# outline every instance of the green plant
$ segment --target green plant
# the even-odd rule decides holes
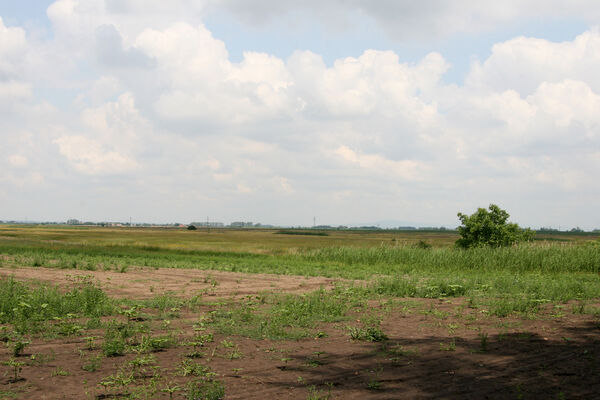
[[[15,357],[19,357],[23,354],[23,350],[24,350],[26,346],[30,344],[30,341],[18,339],[12,343],[12,355]]]
[[[182,377],[189,376],[196,376],[211,377],[215,375],[210,368],[201,364],[193,362],[189,360],[183,360],[178,368],[178,372]]]
[[[88,358],[88,362],[82,365],[82,369],[88,372],[95,372],[101,365],[102,355],[97,355],[99,356],[92,356]]]
[[[162,389],[160,390],[163,392],[168,393],[169,397],[170,400],[174,399],[173,398],[173,394],[177,391],[180,391],[182,388],[180,386],[173,384],[175,383],[170,382],[169,384]]]
[[[136,349],[137,352],[157,352],[162,351],[168,348],[174,346],[175,342],[172,336],[168,335],[164,335],[155,337],[152,337],[148,335],[143,335],[141,339],[139,344]]]
[[[13,374],[13,376],[9,382],[13,383],[17,382],[23,379],[19,377],[19,375],[22,370],[23,366],[27,365],[23,362],[17,361],[13,358],[12,358],[7,361],[3,362],[3,364],[8,366],[12,368]]]
[[[227,358],[231,360],[243,358],[243,353],[241,352],[237,346],[236,346],[232,351],[227,354]]]
[[[504,210],[494,204],[490,204],[489,211],[484,208],[480,208],[473,214],[469,216],[459,212],[458,215],[462,225],[458,227],[458,232],[462,237],[455,242],[458,247],[466,248],[486,246],[497,247],[509,246],[522,241],[532,241],[534,232],[529,229],[522,230],[516,223],[508,223],[509,214]]]
[[[89,336],[84,338],[85,342],[86,342],[85,349],[90,351],[95,349],[96,347],[96,341],[95,343],[96,337],[92,336]]]
[[[423,249],[431,249],[433,246],[429,243],[421,239],[413,245],[414,248]]]
[[[317,389],[315,385],[311,385],[307,388],[309,393],[305,400],[326,400],[330,399],[331,393],[331,386],[329,386],[327,393]]]
[[[454,337],[449,343],[439,343],[440,350],[443,351],[455,351],[456,349],[456,341]]]
[[[382,385],[380,381],[373,379],[367,383],[367,388],[370,390],[375,390],[373,391],[380,390],[382,387]]]
[[[208,380],[200,379],[198,380],[191,381],[186,385],[184,397],[188,400],[222,400],[225,395],[225,388],[222,382],[215,380]]]
[[[51,375],[52,377],[59,376],[67,376],[71,374],[66,370],[60,367],[58,367],[54,370],[53,370]]]
[[[105,388],[113,388],[120,387],[124,389],[134,381],[134,377],[132,372],[125,372],[120,370],[115,374],[111,375],[101,380],[100,380],[99,384]]]
[[[375,342],[379,342],[384,341],[388,339],[387,335],[378,327],[374,326],[369,326],[365,327],[350,327],[350,336],[353,340],[357,340]]]
[[[482,352],[486,352],[488,349],[488,334],[486,333],[479,333],[478,338],[479,336],[480,342],[480,351]]]
[[[121,356],[125,354],[126,349],[126,345],[123,339],[119,337],[106,338],[102,346],[102,350],[103,354],[107,357],[112,357]]]

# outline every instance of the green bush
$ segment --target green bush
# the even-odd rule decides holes
[[[482,247],[486,246],[495,247],[509,246],[524,241],[532,241],[534,232],[529,229],[521,229],[517,224],[507,222],[509,214],[496,205],[492,204],[488,207],[489,211],[484,208],[480,208],[473,214],[469,216],[461,213],[457,213],[462,225],[458,227],[458,231],[461,236],[456,242],[457,246],[463,248]]]

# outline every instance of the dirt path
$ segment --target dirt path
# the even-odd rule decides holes
[[[160,294],[170,292],[177,296],[189,297],[200,294],[217,298],[234,297],[241,297],[249,295],[255,295],[266,291],[270,292],[303,293],[322,288],[330,288],[341,279],[267,274],[255,274],[183,269],[131,267],[124,273],[113,271],[89,271],[36,267],[21,267],[19,268],[0,268],[0,276],[6,277],[11,276],[19,280],[38,280],[66,287],[75,276],[89,276],[100,283],[101,287],[111,296],[136,299],[148,298]]]
[[[156,392],[149,399],[185,399],[183,387],[198,377],[181,374],[183,363],[197,363],[209,367],[225,388],[225,399],[258,400],[272,398],[301,400],[310,399],[457,399],[600,399],[600,303],[590,300],[586,314],[572,304],[548,305],[535,315],[517,315],[499,318],[478,307],[471,307],[465,298],[447,299],[413,299],[371,300],[363,308],[352,310],[344,321],[318,324],[319,334],[299,340],[270,340],[218,333],[199,348],[201,356],[189,359],[190,345],[201,335],[213,331],[210,324],[198,325],[212,311],[227,311],[233,303],[206,302],[193,310],[180,309],[181,315],[164,320],[160,316],[130,323],[148,327],[147,334],[155,337],[172,336],[177,344],[150,354],[129,351],[121,357],[102,356],[101,344],[106,341],[104,328],[90,329],[80,334],[26,336],[30,341],[23,354],[16,358],[23,366],[19,379],[11,380],[10,360],[14,359],[9,342],[0,346],[0,399],[44,400],[122,398],[117,395],[144,387],[149,380],[144,374],[128,387],[104,388],[98,383],[122,371],[132,371],[131,363],[137,356],[152,357],[163,378],[157,380]],[[75,276],[91,276],[111,296],[141,299],[168,292],[187,297],[199,294],[216,298],[241,297],[267,291],[298,293],[334,286],[336,279],[194,270],[131,268],[126,272],[65,270],[47,268],[23,267],[19,268],[0,268],[0,277],[12,276],[20,280],[35,279],[68,287]],[[370,317],[382,318],[380,328],[387,338],[377,342],[351,339],[351,330],[361,328]],[[164,391],[176,382],[180,390],[171,397]],[[139,344],[135,334],[128,343],[133,347]],[[89,337],[96,337],[96,344],[89,349]],[[70,319],[52,323],[70,325]],[[119,319],[125,324],[125,316],[110,316]],[[241,298],[240,304],[251,303]]]

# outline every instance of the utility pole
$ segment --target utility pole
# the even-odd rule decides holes
[[[209,218],[207,215],[207,225],[206,223],[207,227],[207,233],[210,233],[210,231]]]
[[[313,228],[317,227],[316,226],[316,216],[314,216],[313,219]]]

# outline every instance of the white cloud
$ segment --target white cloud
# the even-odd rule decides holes
[[[32,97],[32,88],[31,84],[15,81],[10,81],[4,82],[0,81],[0,109],[9,106],[12,102],[17,101],[26,100]]]
[[[309,0],[300,2],[289,0],[262,0],[250,2],[243,0],[223,0],[213,2],[213,8],[224,8],[246,23],[254,25],[261,25],[288,16],[294,20],[314,21],[316,16],[324,25],[337,29],[348,29],[356,19],[356,15],[370,17],[391,37],[401,40],[428,39],[456,33],[476,33],[490,31],[501,25],[528,18],[580,18],[596,24],[600,17],[600,5],[594,0],[578,0],[566,2],[559,0],[507,0],[500,2],[484,2],[476,0],[458,0],[454,1],[432,0],[422,2],[389,0],[372,1],[368,0],[331,0],[327,2]]]
[[[600,30],[592,29],[577,36],[575,40],[557,43],[542,39],[521,37],[493,45],[491,56],[482,62],[476,62],[466,80],[468,86],[479,89],[498,91],[513,89],[524,95],[531,94],[544,82],[559,82],[566,79],[580,80],[586,82],[595,92],[600,92],[600,76],[596,73],[600,60]]]
[[[186,215],[204,208],[226,215],[229,209],[267,222],[298,223],[299,215],[314,215],[316,209],[326,209],[331,223],[413,216],[427,223],[451,223],[456,212],[493,202],[516,206],[533,221],[542,221],[539,209],[557,210],[576,195],[597,200],[600,91],[600,33],[593,29],[563,43],[523,37],[496,44],[488,58],[474,63],[464,85],[447,85],[442,78],[450,66],[442,54],[431,52],[415,63],[403,63],[396,52],[369,49],[326,65],[321,54],[299,49],[285,59],[263,52],[245,51],[239,63],[231,60],[226,44],[201,23],[202,14],[224,6],[252,21],[252,9],[278,15],[295,10],[299,3],[261,1],[251,7],[235,1],[196,3],[182,0],[166,4],[159,1],[58,0],[48,11],[55,35],[45,41],[28,42],[24,29],[0,26],[0,124],[2,181],[23,188],[29,182],[87,188],[79,194],[95,194],[94,207],[109,212],[106,198],[121,197],[148,219],[156,218],[155,204],[165,204],[164,218],[180,218],[174,209]],[[396,36],[429,28],[436,34],[453,31],[480,31],[485,25],[528,14],[534,2],[483,5],[469,2],[402,3],[356,1],[350,2],[356,11],[370,15]],[[321,17],[341,8],[339,2],[326,4]],[[578,1],[567,12],[585,5]],[[401,16],[393,29],[391,18]],[[68,66],[58,80],[56,72]],[[12,206],[19,208],[17,194]]]
[[[18,168],[22,168],[28,166],[29,162],[27,158],[23,156],[18,154],[15,154],[8,157],[8,163],[13,167]]]
[[[19,60],[23,55],[26,49],[26,41],[25,32],[22,28],[16,27],[7,27],[5,26],[2,18],[0,16],[0,81],[11,77],[18,74],[17,64]]]
[[[80,172],[93,175],[100,174],[120,174],[128,172],[136,168],[135,161],[126,156],[115,151],[106,150],[99,142],[80,136],[63,136],[54,141],[60,147],[60,152]]]
[[[378,154],[359,154],[345,146],[341,146],[333,152],[339,157],[346,161],[357,165],[372,174],[392,176],[398,177],[408,181],[422,180],[423,176],[423,171],[427,168],[423,163],[410,160],[390,160]]]

